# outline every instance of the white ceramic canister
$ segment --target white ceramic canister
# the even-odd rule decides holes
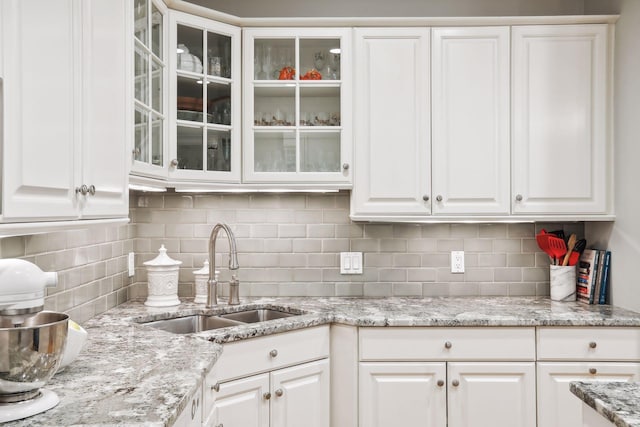
[[[148,296],[145,305],[158,307],[165,306],[172,306],[180,304],[178,297],[178,287],[179,267],[183,262],[171,259],[168,255],[165,246],[161,245],[158,256],[152,260],[143,263],[147,267],[148,285]]]
[[[198,270],[193,273],[195,277],[195,294],[194,303],[202,304],[206,304],[207,300],[208,292],[207,284],[209,277],[209,261],[204,261],[202,268]],[[219,271],[216,270],[214,276],[215,280],[217,281],[219,277]]]

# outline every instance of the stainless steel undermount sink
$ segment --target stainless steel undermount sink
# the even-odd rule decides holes
[[[199,314],[173,318],[147,322],[139,322],[140,324],[173,333],[178,334],[187,334],[222,328],[285,318],[302,314],[286,312],[273,309],[252,309],[248,310],[217,315],[207,315]]]

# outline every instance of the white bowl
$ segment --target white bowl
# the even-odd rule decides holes
[[[75,360],[79,354],[87,340],[87,332],[82,327],[72,320],[69,320],[68,325],[68,331],[66,344],[61,364],[58,372],[67,366]]]

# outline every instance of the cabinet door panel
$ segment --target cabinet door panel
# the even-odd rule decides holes
[[[296,427],[300,426],[313,427],[329,427],[330,414],[329,391],[329,378],[330,372],[328,359],[322,360],[292,367],[273,372],[270,377],[272,382],[271,389],[272,398],[271,409],[271,427]]]
[[[607,53],[607,24],[589,25],[533,26],[513,27],[512,111],[513,119],[513,213],[606,213],[610,157],[608,136],[607,81],[608,62]]]
[[[484,427],[488,426],[499,427],[536,427],[535,362],[529,363],[448,363],[448,413],[449,427]]]
[[[82,217],[89,218],[112,216],[128,216],[128,190],[127,186],[128,160],[125,153],[130,144],[129,120],[131,116],[128,107],[129,85],[127,69],[129,52],[128,48],[127,16],[130,12],[129,2],[121,0],[92,0],[83,2],[83,15],[85,26],[83,33],[83,115],[82,126],[83,132],[82,183],[96,188],[95,194],[86,196],[81,199],[83,204]]]
[[[269,374],[262,374],[220,384],[220,390],[216,398],[214,405],[218,422],[228,427],[269,427],[269,400],[265,399],[264,395],[269,391]]]
[[[538,385],[538,427],[553,427],[557,426],[570,427],[582,427],[582,402],[569,391],[569,383],[573,381],[590,381],[626,382],[637,381],[640,377],[640,363],[573,362],[565,363],[538,363],[537,367]]]
[[[3,80],[4,104],[3,131],[3,163],[2,214],[4,220],[37,219],[72,219],[78,217],[74,191],[75,171],[74,163],[79,135],[74,120],[80,108],[77,82],[80,78],[80,68],[78,62],[79,36],[79,2],[72,0],[11,0],[2,2],[2,30],[4,70]]]
[[[355,173],[352,197],[352,214],[356,217],[360,215],[428,215],[431,203],[422,199],[430,194],[430,166],[429,89],[428,84],[429,62],[429,33],[428,29],[408,28],[404,29],[356,29],[356,55],[355,110],[356,117],[355,144]]]
[[[460,214],[479,213],[508,214],[510,209],[509,160],[510,130],[509,103],[509,27],[504,27],[471,28],[437,28],[432,31],[432,162],[433,214]]]
[[[441,380],[446,382],[446,372],[445,363],[360,363],[360,427],[390,427],[394,426],[413,427],[446,427],[446,385],[438,386],[436,381]]]

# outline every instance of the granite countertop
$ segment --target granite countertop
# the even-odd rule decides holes
[[[275,298],[242,299],[241,306],[229,306],[223,303],[211,310],[187,300],[178,306],[157,308],[144,306],[143,300],[128,302],[92,319],[83,325],[89,334],[87,344],[76,360],[44,386],[59,395],[61,401],[58,406],[42,414],[7,424],[13,426],[78,426],[85,425],[170,426],[187,405],[222,352],[222,343],[331,323],[361,326],[640,326],[640,314],[610,306],[555,302],[547,298],[529,297],[352,298]],[[217,314],[254,308],[274,308],[301,314],[296,316],[260,323],[243,325],[186,335],[178,335],[154,329],[139,323],[193,314]]]
[[[570,384],[570,390],[584,402],[595,410],[605,418],[613,423],[618,427],[640,427],[640,409],[638,403],[640,400],[640,383],[610,382],[574,382]]]

